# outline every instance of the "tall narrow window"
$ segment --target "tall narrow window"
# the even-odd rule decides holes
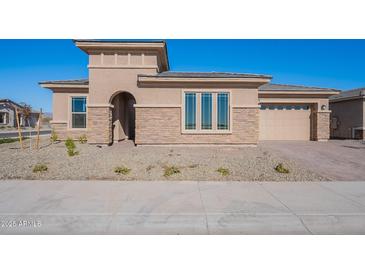
[[[73,97],[72,100],[72,128],[86,128],[86,97]]]
[[[206,129],[212,129],[212,94],[210,93],[202,93],[201,96],[201,129],[205,130]]]
[[[228,130],[229,128],[229,94],[227,93],[218,93],[217,98],[217,129],[220,130]]]
[[[195,130],[196,128],[196,94],[194,93],[186,93],[185,96],[185,129],[188,130]]]

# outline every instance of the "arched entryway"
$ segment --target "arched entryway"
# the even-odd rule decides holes
[[[128,92],[119,92],[111,98],[111,103],[114,107],[112,111],[112,126],[113,142],[117,142],[128,139],[134,141],[135,137],[135,111],[134,104],[136,104],[136,100],[132,94]]]

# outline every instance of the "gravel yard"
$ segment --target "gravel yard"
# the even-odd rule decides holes
[[[18,142],[0,145],[1,158],[0,179],[39,179],[72,180],[98,180],[102,179],[115,180],[210,180],[253,181],[318,181],[327,179],[305,169],[291,161],[281,159],[264,148],[260,147],[216,147],[212,146],[200,147],[178,146],[147,146],[135,147],[132,142],[123,142],[107,147],[101,147],[75,142],[79,154],[72,157],[68,156],[64,142],[50,144],[49,139],[44,137],[41,142],[41,149],[37,151],[36,149],[29,150],[29,140],[25,140],[26,149],[21,150]],[[278,173],[274,168],[279,162],[289,169],[289,174]],[[33,173],[33,167],[38,164],[45,164],[49,170],[43,172]],[[125,167],[125,172],[117,174],[113,171],[117,167]],[[216,170],[221,169],[221,174]]]

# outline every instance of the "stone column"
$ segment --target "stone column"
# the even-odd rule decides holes
[[[88,144],[101,144],[108,145],[112,143],[112,105],[89,105],[88,108]]]
[[[329,139],[330,135],[330,111],[327,110],[323,111],[318,111],[314,110],[313,113],[313,127],[312,127],[314,131],[313,134],[314,140],[319,141],[326,141]]]

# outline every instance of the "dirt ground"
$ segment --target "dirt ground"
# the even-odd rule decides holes
[[[0,179],[33,179],[56,180],[170,180],[200,180],[205,181],[209,180],[242,181],[318,181],[327,179],[299,165],[291,160],[282,158],[264,147],[240,147],[208,146],[193,147],[189,146],[135,146],[132,142],[126,141],[111,146],[101,147],[75,142],[78,155],[72,157],[68,156],[64,141],[51,144],[48,138],[42,137],[40,150],[29,149],[30,140],[25,141],[26,148],[22,151],[18,142],[9,144],[0,144],[0,150],[1,156]],[[279,173],[273,168],[281,162],[289,170],[287,174]],[[33,172],[34,165],[42,164],[47,167],[47,171],[41,172]],[[113,171],[117,167],[123,167],[127,174],[117,174]],[[32,140],[33,146],[36,140]]]

